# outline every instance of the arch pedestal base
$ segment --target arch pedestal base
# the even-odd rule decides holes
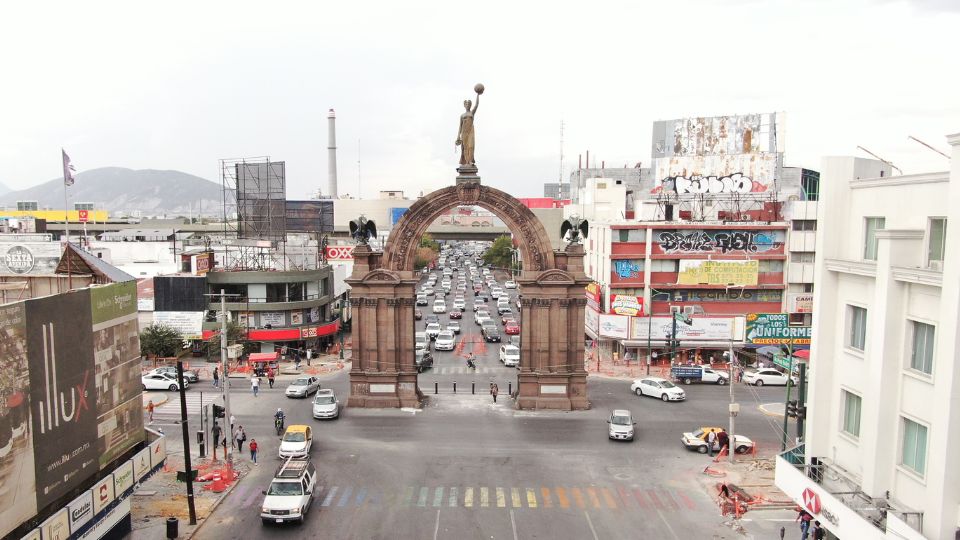
[[[348,407],[379,408],[386,408],[419,407],[422,396],[417,386],[417,372],[405,373],[388,372],[378,373],[373,372],[351,371],[350,376],[351,393],[348,402]]]
[[[552,409],[565,410],[585,410],[591,408],[586,393],[586,373],[570,373],[566,374],[550,373],[539,374],[535,373],[520,373],[518,377],[519,381],[516,405],[517,409],[534,410]]]

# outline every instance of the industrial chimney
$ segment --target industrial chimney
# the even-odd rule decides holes
[[[331,108],[328,113],[328,191],[327,196],[332,199],[337,198],[338,196],[337,172],[336,143],[335,111]]]

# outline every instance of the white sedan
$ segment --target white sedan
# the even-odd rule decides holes
[[[510,281],[506,281],[504,284],[504,288],[509,289],[517,289],[517,283],[511,280]]]
[[[144,390],[162,390],[179,391],[179,386],[176,377],[166,373],[149,373],[141,377],[142,385]],[[189,388],[189,382],[185,380],[184,385],[185,390]]]
[[[648,377],[640,379],[634,380],[631,386],[631,391],[638,396],[650,396],[660,398],[663,402],[672,401],[682,401],[686,398],[684,390],[675,385],[670,381],[664,378],[658,377]]]
[[[511,344],[500,346],[500,361],[507,367],[518,367],[520,360],[520,351],[518,347]]]
[[[449,330],[442,330],[438,335],[435,341],[434,348],[438,351],[444,350],[445,351],[452,351],[455,347],[456,340],[453,332]]]
[[[747,384],[752,384],[757,386],[770,385],[787,385],[788,378],[785,374],[773,368],[762,368],[757,370],[746,372],[743,376],[743,382]]]

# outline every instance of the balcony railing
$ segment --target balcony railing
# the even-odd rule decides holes
[[[886,497],[871,497],[860,489],[860,484],[850,472],[824,458],[810,457],[810,463],[806,462],[805,445],[801,444],[780,454],[780,457],[799,470],[807,477],[835,497],[845,506],[871,522],[881,531],[886,531],[886,524],[888,513],[892,513],[916,531],[922,531],[923,512],[910,510]]]
[[[301,302],[323,299],[328,294],[307,294],[305,295],[258,297],[252,297],[240,295],[236,296],[229,296],[226,302],[235,304],[240,303],[252,304],[269,303],[278,303]],[[217,300],[215,303],[220,304]]]

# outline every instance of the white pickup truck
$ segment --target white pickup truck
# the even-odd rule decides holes
[[[317,476],[315,467],[308,459],[289,458],[278,470],[268,489],[262,492],[265,496],[260,513],[263,524],[291,522],[289,521],[303,522],[313,500],[313,495],[316,488]]]

